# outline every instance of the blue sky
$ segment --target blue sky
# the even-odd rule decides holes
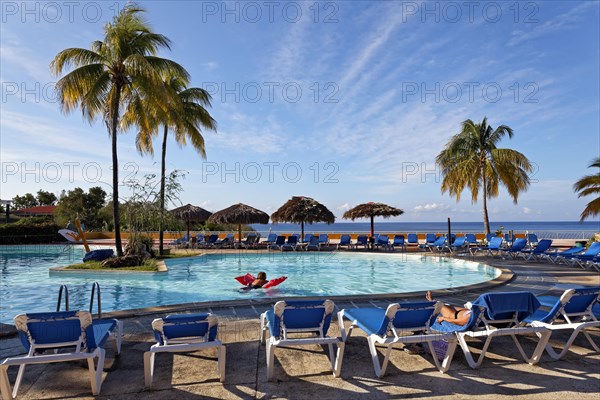
[[[366,201],[381,201],[406,210],[398,221],[481,220],[481,203],[472,204],[466,192],[460,202],[441,192],[434,159],[465,119],[481,120],[485,115],[493,126],[505,123],[514,129],[516,137],[501,144],[522,151],[536,165],[531,186],[515,206],[505,192],[488,204],[491,220],[576,220],[587,201],[576,197],[571,188],[576,179],[591,172],[586,166],[600,154],[599,1],[504,2],[413,2],[409,1],[271,2],[238,2],[142,1],[150,26],[173,40],[172,51],[160,54],[181,63],[192,75],[192,85],[207,88],[213,95],[212,115],[218,121],[218,133],[205,132],[207,158],[205,162],[190,148],[180,148],[171,140],[167,148],[167,168],[189,171],[180,200],[215,211],[241,201],[271,213],[293,195],[308,195],[322,202],[339,216],[348,208]],[[67,47],[85,47],[102,36],[102,27],[124,2],[2,2],[1,55],[2,108],[0,117],[2,178],[1,199],[41,189],[52,191],[101,185],[109,193],[111,177],[110,139],[101,120],[90,126],[78,112],[65,116],[54,98],[48,64],[58,52]],[[159,172],[159,158],[136,154],[133,131],[119,136],[121,178]]]

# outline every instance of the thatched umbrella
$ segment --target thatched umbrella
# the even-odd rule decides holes
[[[176,217],[186,222],[187,228],[187,234],[189,239],[190,229],[190,224],[193,222],[197,222],[202,223],[206,222],[212,213],[200,207],[195,206],[188,204],[169,211]]]
[[[370,218],[371,226],[370,235],[374,237],[374,216],[380,216],[387,218],[394,216],[398,216],[404,213],[404,211],[400,209],[392,207],[382,203],[368,202],[370,203],[361,204],[345,212],[343,216],[344,219],[350,219],[353,221],[358,218]]]
[[[214,213],[207,221],[211,223],[222,224],[238,224],[239,242],[242,238],[241,233],[241,224],[251,224],[255,223],[262,224],[267,224],[269,220],[269,215],[259,210],[245,204],[239,203]]]
[[[327,207],[313,199],[308,197],[296,196],[289,200],[274,213],[270,216],[274,223],[281,222],[286,222],[301,223],[301,240],[304,240],[304,223],[325,222],[328,224],[335,222],[335,216]]]

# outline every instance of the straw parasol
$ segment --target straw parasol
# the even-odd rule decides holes
[[[343,216],[344,219],[350,219],[353,221],[358,218],[370,218],[371,226],[370,235],[374,237],[374,216],[380,216],[386,218],[394,216],[398,216],[404,213],[403,210],[381,203],[368,202],[370,203],[361,204],[345,212]]]
[[[302,196],[294,196],[289,200],[274,213],[270,216],[274,223],[281,222],[286,222],[301,223],[301,240],[304,240],[304,223],[325,222],[328,224],[335,222],[335,216],[329,209],[322,204],[311,198]]]
[[[177,208],[170,211],[175,217],[182,220],[186,222],[187,228],[187,232],[188,238],[190,233],[190,224],[193,222],[197,222],[202,223],[206,222],[212,213],[200,207],[189,204],[182,206]]]
[[[239,242],[242,238],[241,233],[241,224],[251,224],[256,223],[263,224],[267,224],[269,220],[269,215],[259,210],[245,204],[239,203],[214,213],[207,221],[211,223],[224,224],[238,224]]]

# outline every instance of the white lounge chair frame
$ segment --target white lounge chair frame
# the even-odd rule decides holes
[[[152,385],[154,373],[155,354],[164,352],[173,353],[195,352],[194,351],[212,348],[216,348],[217,356],[217,368],[220,382],[225,382],[226,349],[220,340],[216,339],[212,341],[207,341],[210,334],[210,328],[218,324],[218,320],[216,316],[209,314],[206,320],[209,325],[205,336],[199,337],[174,338],[169,339],[162,333],[163,344],[157,343],[151,346],[150,350],[144,353],[144,365],[145,387],[149,389]],[[153,320],[152,325],[154,331],[163,332],[163,327],[169,324],[161,318]]]
[[[88,374],[93,395],[98,395],[101,389],[103,368],[105,359],[105,350],[99,346],[91,352],[87,352],[85,348],[85,329],[92,324],[92,318],[90,313],[86,311],[77,311],[75,318],[79,318],[81,325],[82,333],[76,341],[45,344],[36,344],[29,334],[27,323],[44,321],[30,318],[25,314],[18,315],[15,319],[16,328],[28,335],[30,347],[29,352],[24,356],[5,359],[0,365],[0,389],[3,400],[11,400],[16,398],[24,373],[27,364],[41,364],[71,361],[87,360],[89,372]],[[120,355],[122,339],[122,321],[116,320],[116,332],[111,333],[116,353]],[[19,365],[17,377],[12,392],[7,372],[8,367]],[[54,354],[36,355],[37,350],[67,348],[76,347],[73,351],[66,353],[59,353],[56,349]],[[96,366],[93,362],[97,359]]]

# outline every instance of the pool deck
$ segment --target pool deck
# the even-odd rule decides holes
[[[380,379],[375,377],[366,341],[358,331],[347,341],[341,378],[334,378],[330,373],[327,355],[320,346],[278,349],[275,356],[275,382],[267,382],[265,348],[258,343],[259,314],[272,307],[272,303],[228,304],[211,303],[184,307],[191,312],[211,311],[220,318],[219,334],[227,349],[226,382],[222,385],[218,380],[214,353],[206,351],[182,355],[161,354],[157,356],[155,381],[152,391],[143,388],[143,354],[153,342],[150,325],[153,318],[165,315],[162,309],[118,313],[124,324],[123,354],[117,359],[109,348],[101,399],[236,399],[271,398],[318,399],[456,398],[476,397],[483,398],[519,397],[523,399],[598,398],[600,390],[600,354],[594,353],[582,334],[575,342],[570,353],[559,361],[552,361],[546,354],[535,367],[522,362],[510,338],[501,336],[493,341],[489,356],[478,370],[470,369],[458,348],[449,372],[444,374],[439,373],[428,355],[412,355],[398,348],[393,351],[386,376]],[[460,305],[487,291],[530,291],[538,295],[560,295],[566,288],[578,285],[600,285],[600,274],[575,267],[476,257],[492,265],[513,270],[514,276],[511,280],[493,288],[478,287],[459,291],[441,291],[434,294],[438,300]],[[26,399],[92,398],[85,364],[58,364],[27,366],[19,396]],[[385,306],[391,302],[409,300],[404,296],[382,299],[335,299],[336,308]],[[0,338],[0,359],[21,354],[23,350],[17,337]],[[526,352],[531,352],[537,340],[527,336],[523,341]],[[331,335],[340,335],[336,320],[329,331]],[[567,334],[555,334],[551,337],[558,342],[566,340]],[[8,372],[12,383],[16,378],[16,370],[13,366]],[[591,335],[600,343],[600,329],[595,329]]]

